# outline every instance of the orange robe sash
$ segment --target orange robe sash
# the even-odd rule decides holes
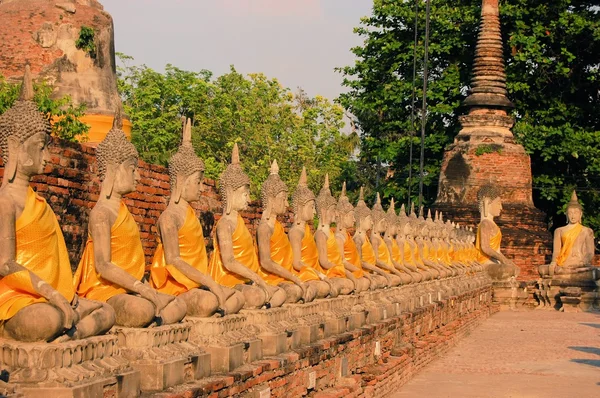
[[[368,236],[365,236],[365,240],[363,241],[362,248],[362,260],[367,263],[372,265],[376,265],[376,261],[377,261],[373,247]]]
[[[285,269],[293,273],[293,255],[290,241],[283,227],[279,221],[275,221],[273,232],[270,241],[270,249],[271,259]],[[275,274],[269,273],[261,267],[258,273],[265,282],[271,285],[275,286],[282,282],[291,282]],[[259,258],[259,264],[260,262],[260,256]]]
[[[480,263],[484,263],[490,261],[490,257],[485,254],[481,249],[481,235],[480,226],[478,226],[476,239],[477,257],[477,261]],[[497,231],[495,235],[490,239],[490,246],[494,251],[499,251],[501,243],[502,235],[501,230],[497,227]]]
[[[392,258],[388,248],[383,239],[380,239],[380,243],[378,247],[378,251],[377,256],[378,260],[381,261],[390,266],[392,266]]]
[[[344,259],[358,268],[358,270],[352,272],[353,276],[357,278],[360,278],[364,276],[364,272],[356,245],[348,231],[345,231],[346,237],[344,244]]]
[[[579,224],[567,231],[562,233],[561,238],[561,249],[559,254],[556,259],[557,265],[562,266],[570,256],[572,249],[577,238],[583,229],[583,225]]]
[[[328,261],[335,265],[324,272],[328,278],[345,278],[345,268],[342,261],[342,256],[339,250],[338,244],[335,235],[332,231],[327,231],[329,232],[327,242],[327,251]]]

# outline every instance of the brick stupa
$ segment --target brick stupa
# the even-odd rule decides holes
[[[477,192],[481,186],[493,182],[503,190],[503,212],[497,221],[503,233],[502,252],[522,268],[519,279],[525,280],[537,277],[536,267],[546,262],[551,246],[551,236],[547,229],[544,213],[534,207],[532,197],[532,182],[531,161],[523,146],[516,142],[511,130],[515,120],[508,113],[514,106],[507,96],[506,81],[503,54],[503,45],[500,28],[498,0],[483,0],[480,29],[476,49],[470,93],[463,103],[468,114],[458,117],[462,128],[452,144],[445,152],[442,164],[437,198],[435,207],[454,219],[477,225],[480,217],[477,202]]]

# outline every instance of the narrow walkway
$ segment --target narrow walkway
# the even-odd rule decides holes
[[[417,397],[488,398],[513,398],[569,398],[600,397],[600,315],[589,313],[563,313],[541,310],[524,312],[500,312],[491,317],[443,357],[435,361],[404,386],[391,398]]]

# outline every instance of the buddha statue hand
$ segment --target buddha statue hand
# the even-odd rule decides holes
[[[227,314],[226,309],[225,311],[227,298],[223,290],[220,286],[216,285],[217,286],[213,286],[210,290],[216,297],[218,302],[218,308],[217,312],[222,314],[220,315],[223,316]]]
[[[160,316],[161,311],[172,301],[175,299],[175,296],[168,295],[160,293],[153,289],[149,286],[141,282],[138,281],[133,285],[138,287],[138,292],[140,296],[150,301],[154,304],[156,310],[155,312],[155,316]]]
[[[73,306],[67,301],[63,295],[58,292],[59,291],[54,290],[48,297],[48,302],[58,309],[63,313],[63,326],[65,330],[69,330],[78,322],[78,318]],[[79,303],[74,300],[74,307]]]
[[[259,282],[255,282],[257,286],[261,288],[265,294],[265,303],[269,303],[271,298],[271,294],[270,293],[267,285],[264,281],[260,280]]]

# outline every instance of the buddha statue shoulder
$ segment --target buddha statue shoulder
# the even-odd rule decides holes
[[[362,267],[359,254],[355,243],[347,229],[353,227],[355,223],[354,207],[350,202],[346,194],[346,184],[344,181],[341,193],[336,206],[336,223],[335,236],[338,245],[338,249],[342,255],[342,262],[345,268],[350,273],[355,286],[355,291],[359,293],[368,289],[371,283],[369,278],[366,275]]]
[[[477,235],[476,246],[478,250],[478,262],[485,265],[488,273],[493,280],[502,281],[508,281],[512,276],[517,277],[520,270],[513,262],[502,254],[500,249],[502,236],[501,230],[495,222],[494,218],[499,216],[502,210],[501,190],[494,185],[485,185],[478,192],[479,209],[481,216],[481,220],[478,226]]]
[[[105,333],[112,327],[115,321],[115,314],[111,307],[101,302],[78,297],[75,291],[67,247],[55,214],[46,201],[31,188],[30,181],[33,176],[45,173],[51,129],[49,121],[39,112],[33,98],[34,94],[29,67],[27,65],[19,98],[13,106],[0,116],[0,145],[5,166],[0,195],[0,337],[26,342],[61,341],[84,338]]]
[[[439,278],[440,276],[438,269],[425,264],[422,255],[422,239],[420,248],[417,239],[417,233],[421,224],[416,215],[413,217],[408,217],[403,203],[397,221],[398,230],[397,241],[400,248],[403,253],[405,263],[412,264],[418,269],[427,272],[430,276],[430,278]]]
[[[385,232],[387,228],[387,221],[386,214],[382,207],[379,193],[377,193],[375,204],[371,210],[371,214],[373,221],[373,226],[370,235],[370,243],[375,254],[375,265],[377,266],[389,274],[392,281],[392,286],[396,286],[412,282],[412,278],[408,274],[400,272],[400,270],[396,269],[392,261],[392,255],[382,236]]]
[[[319,220],[317,229],[314,236],[318,252],[319,263],[324,272],[338,287],[340,294],[349,294],[357,288],[354,276],[344,266],[341,253],[335,236],[335,232],[331,230],[331,223],[335,220],[337,202],[331,194],[329,186],[329,178],[326,174],[325,182],[316,199],[316,208]]]
[[[593,263],[595,251],[594,238],[594,234],[593,230],[581,224],[583,213],[583,208],[579,202],[576,192],[574,190],[570,200],[567,204],[566,211],[567,225],[556,229],[554,233],[553,252],[551,263],[548,265],[539,266],[539,271],[541,276],[567,274],[590,273],[594,270]],[[600,279],[600,272],[597,272],[598,275],[588,275],[593,279]]]
[[[196,154],[191,142],[191,121],[184,122],[182,142],[177,152],[169,159],[168,168],[170,178],[171,196],[167,207],[158,220],[158,244],[153,257],[150,281],[152,287],[161,293],[177,296],[186,303],[188,316],[208,317],[218,312],[222,315],[236,313],[244,306],[244,298],[241,292],[231,288],[218,285],[210,276],[208,270],[208,258],[205,245],[202,227],[191,204],[199,200],[203,185],[204,173],[204,163]]]
[[[320,267],[316,243],[312,232],[309,225],[314,219],[316,213],[314,193],[309,189],[306,168],[303,167],[297,187],[292,197],[292,205],[294,217],[294,222],[288,234],[292,250],[292,260],[293,272],[306,284],[315,288],[317,292],[317,298],[336,297],[339,293],[339,287],[326,276],[324,270]]]
[[[124,202],[123,196],[135,191],[139,179],[137,150],[127,139],[123,130],[120,109],[116,112],[113,126],[103,141],[98,145],[96,154],[101,185],[99,199],[90,213],[88,239],[74,279],[78,294],[83,297],[108,303],[116,311],[116,325],[131,327],[146,327],[152,324],[158,325],[179,322],[186,314],[186,303],[172,295],[160,293],[142,281],[145,269],[145,257],[137,224]]]
[[[258,256],[252,236],[239,212],[247,209],[250,192],[250,180],[241,167],[237,142],[232,149],[232,160],[220,177],[220,190],[223,202],[223,214],[216,226],[216,232],[213,238],[214,250],[210,259],[209,268],[213,280],[223,286],[236,289],[244,295],[245,303],[244,308],[250,309],[280,307],[286,300],[286,292],[280,288],[269,284],[259,275],[260,267]]]
[[[387,227],[383,236],[383,240],[390,253],[392,263],[396,269],[400,271],[403,275],[404,283],[413,283],[422,281],[430,278],[429,273],[420,273],[418,269],[414,263],[410,261],[405,261],[404,252],[404,240],[401,239],[403,247],[401,249],[398,243],[398,217],[395,211],[395,202],[393,197],[386,213],[386,223]],[[410,279],[404,277],[407,275]]]
[[[270,173],[261,190],[261,198],[263,210],[260,222],[257,229],[257,241],[260,267],[259,274],[268,284],[282,288],[286,292],[287,298],[286,303],[295,303],[299,301],[310,302],[316,297],[317,292],[315,288],[304,283],[293,271],[293,255],[291,243],[281,223],[277,219],[278,215],[283,215],[288,207],[288,188],[279,176],[279,167],[275,159],[271,166]]]

